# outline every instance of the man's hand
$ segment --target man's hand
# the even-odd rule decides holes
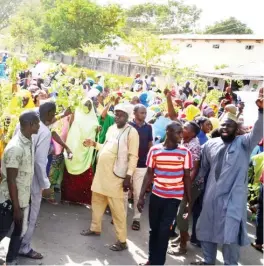
[[[238,104],[238,107],[239,113],[243,113],[243,111],[245,106],[246,105],[242,102]]]
[[[96,146],[96,142],[94,142],[94,141],[90,139],[86,139],[83,143],[84,146],[87,147],[95,147]]]
[[[66,148],[67,156],[69,160],[71,160],[73,156],[72,151],[68,148]]]
[[[123,190],[124,192],[128,192],[130,190],[131,186],[131,176],[129,175],[127,175],[123,182]]]
[[[191,216],[191,209],[190,209],[188,204],[185,208],[185,210],[183,216],[184,219],[189,219],[187,218]]]
[[[15,210],[14,208],[13,216],[14,222],[16,225],[21,227],[22,229],[23,219],[23,213],[21,209],[20,208],[16,208]]]
[[[43,189],[42,192],[42,196],[45,198],[50,198],[52,194],[52,190],[49,188],[47,189]]]
[[[145,203],[145,201],[144,197],[140,197],[138,201],[137,207],[139,212],[142,213]]]
[[[97,126],[96,131],[97,135],[100,131],[101,133],[102,127],[102,126]]]
[[[256,105],[257,105],[259,109],[263,109],[263,89],[262,87],[259,91],[258,99],[256,101]]]
[[[68,116],[72,114],[71,108],[69,106],[64,112],[64,114],[63,112],[64,117]]]
[[[165,88],[164,93],[165,96],[167,97],[171,96],[171,93],[169,89],[167,88]]]

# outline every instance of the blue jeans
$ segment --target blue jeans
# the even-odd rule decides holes
[[[149,221],[150,229],[149,234],[150,232],[149,241],[149,261],[150,265],[164,265],[166,260],[166,254],[168,246],[170,235],[170,228],[177,213],[179,205],[181,201],[177,199],[172,199],[162,198],[151,193],[149,207]]]

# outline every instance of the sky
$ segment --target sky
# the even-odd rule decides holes
[[[264,13],[264,0],[206,0],[185,0],[184,2],[187,4],[195,4],[203,10],[199,24],[202,29],[207,25],[213,24],[215,22],[232,16],[247,24],[257,35],[264,35],[263,17]],[[127,0],[98,0],[96,1],[103,4],[112,3],[118,3],[126,7],[136,4],[140,4],[148,2],[162,3],[166,3],[168,0],[135,0],[131,1]]]

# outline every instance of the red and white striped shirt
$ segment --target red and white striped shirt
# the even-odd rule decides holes
[[[149,152],[147,160],[147,166],[154,169],[154,183],[152,193],[160,197],[165,198],[174,198],[182,200],[184,193],[184,185],[183,181],[184,173],[184,169],[193,169],[193,163],[192,156],[189,150],[184,147],[178,147],[172,150],[166,149],[164,148],[163,144],[159,144],[152,147]]]

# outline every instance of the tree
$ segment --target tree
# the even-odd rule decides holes
[[[14,14],[17,8],[21,1],[22,0],[0,0],[0,30],[1,30],[8,26],[10,17]]]
[[[122,11],[118,5],[100,6],[94,2],[89,0],[46,0],[46,4],[49,8],[46,12],[46,32],[49,34],[48,39],[49,43],[54,46],[59,50],[66,51],[73,49],[78,49],[83,46],[91,44],[99,44],[103,45],[110,44],[114,37],[119,34],[120,28],[124,20]]]
[[[28,55],[29,62],[33,62],[40,59],[44,56],[43,51],[45,44],[44,40],[42,37],[43,25],[42,21],[42,17],[44,13],[41,6],[33,5],[24,5],[16,15],[10,19],[10,28],[11,38],[9,44],[9,48],[20,47],[22,52]]]
[[[183,33],[192,32],[196,26],[196,22],[200,19],[201,10],[194,5],[187,5],[180,1],[171,0],[166,4],[161,4],[149,3],[137,5],[133,6],[126,11],[127,18],[126,23],[124,30],[128,34],[132,28],[138,29],[145,30],[154,34],[164,34]]]
[[[146,68],[150,67],[152,65],[157,63],[161,61],[161,56],[166,54],[174,50],[171,45],[171,41],[163,40],[156,36],[143,31],[133,30],[132,30],[131,34],[126,40],[128,44],[132,46],[132,50],[139,56],[139,60],[138,61],[146,66]]]
[[[207,27],[205,33],[208,34],[253,34],[253,30],[251,29],[245,24],[233,17],[229,17],[231,18],[217,22],[213,25]]]

